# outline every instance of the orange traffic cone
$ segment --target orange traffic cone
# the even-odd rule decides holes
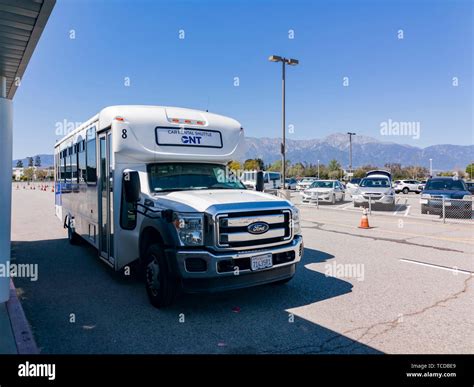
[[[365,229],[369,229],[370,228],[368,219],[367,210],[365,207],[363,210],[363,214],[360,223],[359,228]]]

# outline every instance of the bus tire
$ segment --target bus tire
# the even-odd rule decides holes
[[[145,255],[144,265],[145,277],[145,284],[148,297],[151,304],[157,308],[162,308],[172,304],[176,296],[178,288],[176,279],[171,276],[165,256],[164,252],[161,246],[157,244],[153,244],[148,249]]]

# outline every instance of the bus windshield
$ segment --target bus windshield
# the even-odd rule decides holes
[[[225,165],[213,164],[189,163],[158,163],[148,165],[148,171],[150,187],[152,192],[163,192],[189,190],[212,189],[247,189],[239,180]]]

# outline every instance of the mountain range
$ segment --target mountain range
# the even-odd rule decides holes
[[[460,169],[464,170],[467,164],[474,162],[474,145],[452,145],[446,144],[429,146],[424,148],[390,142],[383,142],[371,137],[357,135],[353,137],[353,167],[368,165],[382,167],[387,163],[399,163],[403,166],[414,165],[429,167],[429,161],[431,157],[434,170],[455,170]],[[349,146],[348,135],[343,133],[336,133],[321,139],[297,140],[287,139],[287,159],[293,163],[299,162],[316,164],[318,159],[322,165],[327,163],[334,158],[345,168],[349,163]],[[247,159],[260,158],[267,164],[280,159],[280,138],[260,138],[246,137],[244,151],[239,161]],[[53,166],[54,159],[52,154],[39,154],[43,167]],[[22,160],[25,167],[29,164],[26,158]],[[16,166],[18,160],[13,160],[12,167]]]
[[[353,167],[368,165],[382,167],[387,163],[399,163],[403,166],[415,165],[429,167],[431,157],[434,170],[451,170],[464,169],[470,163],[474,162],[474,145],[453,145],[445,144],[429,146],[424,148],[390,142],[383,142],[368,136],[357,135],[352,138]],[[335,159],[344,167],[349,166],[349,139],[347,134],[341,133],[335,133],[324,138],[318,139],[299,140],[287,139],[286,150],[287,159],[293,163],[299,162],[316,164],[319,159],[321,164],[327,164],[330,160]],[[280,148],[281,138],[257,138],[247,137],[245,151],[243,159],[261,158],[266,163],[272,163],[280,158]]]

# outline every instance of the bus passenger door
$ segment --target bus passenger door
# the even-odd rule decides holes
[[[114,264],[113,251],[113,201],[113,181],[112,160],[111,133],[108,131],[99,135],[99,216],[99,245],[101,257],[113,265]]]

